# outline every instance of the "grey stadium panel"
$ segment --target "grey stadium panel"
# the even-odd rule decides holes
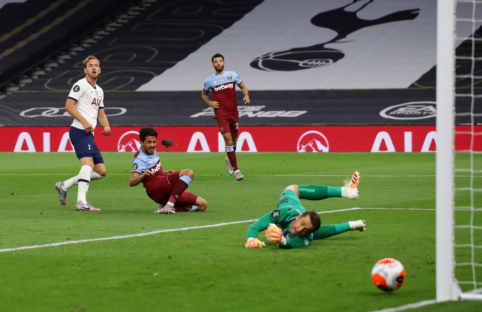
[[[133,0],[109,0],[95,1],[91,0],[75,1],[49,0],[29,0],[21,3],[8,3],[0,9],[0,87],[28,71],[33,69],[41,62],[45,61],[92,30],[98,24],[107,19],[119,9],[129,4]]]

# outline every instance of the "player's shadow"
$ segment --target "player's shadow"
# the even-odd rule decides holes
[[[364,28],[381,24],[414,19],[419,15],[419,9],[406,10],[395,12],[373,20],[366,20],[358,18],[357,13],[375,0],[354,0],[352,3],[333,10],[322,12],[316,15],[311,19],[311,23],[316,26],[330,29],[338,33],[334,38],[326,42],[306,47],[293,48],[289,50],[267,53],[254,59],[250,64],[252,68],[268,71],[294,71],[330,65],[338,61],[344,57],[344,53],[339,50],[327,48],[325,46],[332,43],[343,43],[339,40],[346,38],[350,34],[356,31]],[[361,1],[367,1],[362,6],[354,11],[346,11],[345,9]]]

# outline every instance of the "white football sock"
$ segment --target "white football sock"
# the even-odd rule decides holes
[[[104,176],[102,176],[96,172],[94,171],[92,171],[90,177],[91,181],[96,180],[98,180],[104,178]]]
[[[87,203],[86,196],[87,193],[89,188],[90,181],[90,177],[92,172],[92,168],[89,166],[85,165],[83,166],[82,166],[78,176],[78,195],[77,202],[80,202],[79,201],[84,204]]]
[[[62,188],[64,191],[68,191],[73,185],[77,185],[78,183],[79,175],[77,175],[65,181],[64,182],[64,186],[63,184]],[[90,177],[90,181],[97,180],[104,178],[104,176],[102,176],[96,172],[92,170]]]
[[[64,186],[63,184],[62,188],[64,191],[68,191],[72,186],[77,184],[78,182],[78,175],[64,181]]]

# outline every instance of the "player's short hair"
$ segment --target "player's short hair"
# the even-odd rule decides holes
[[[220,57],[223,59],[224,62],[224,56],[222,54],[218,53],[217,53],[213,55],[212,58],[212,63],[213,63],[215,58]]]
[[[98,61],[99,63],[99,68],[100,66],[100,60],[95,57],[96,56],[91,55],[87,57],[83,62],[83,65],[85,69],[87,65],[87,63],[88,61],[94,59]]]
[[[306,211],[300,216],[303,217],[309,216],[312,224],[314,228],[313,231],[313,232],[318,230],[320,228],[321,224],[321,220],[318,214],[314,211]]]
[[[144,142],[146,138],[146,137],[151,136],[158,137],[158,133],[155,129],[148,127],[144,128],[142,128],[139,133],[139,135],[141,142]]]

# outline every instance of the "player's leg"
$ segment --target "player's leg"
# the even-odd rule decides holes
[[[97,146],[95,144],[94,151],[94,156],[93,158],[94,162],[94,166],[93,171],[91,175],[91,180],[96,180],[101,179],[105,177],[107,172],[103,158]]]
[[[59,199],[62,205],[65,205],[67,201],[66,199],[68,192],[69,189],[73,186],[78,184],[79,175],[77,175],[65,181],[56,182],[55,187],[59,193]],[[91,181],[100,179],[104,177],[105,177],[106,173],[105,165],[103,164],[96,164],[93,169],[91,173],[90,179]]]
[[[163,208],[159,207],[155,212],[166,214],[175,214],[174,205],[184,192],[192,181],[194,177],[194,172],[188,168],[184,170],[180,171],[169,174],[166,178],[172,186],[172,190],[168,201]]]
[[[358,220],[356,221],[350,221],[345,223],[332,225],[321,225],[319,229],[313,233],[314,239],[323,239],[339,234],[349,231],[353,231],[357,230],[362,232],[366,230],[366,225],[364,220]]]
[[[88,202],[86,198],[88,190],[90,185],[92,173],[95,166],[100,163],[104,163],[102,157],[93,139],[93,135],[90,133],[86,133],[83,137],[80,144],[73,145],[77,153],[77,147],[81,148],[77,155],[81,163],[81,169],[78,176],[78,194],[77,199],[76,210],[81,211],[99,211],[100,209],[94,207]],[[97,177],[95,174],[94,176],[95,180]]]
[[[66,205],[66,198],[68,190],[72,185],[79,184],[77,204],[80,200],[80,206],[76,205],[76,210],[100,210],[91,206],[86,200],[86,195],[90,183],[92,171],[95,165],[94,161],[95,157],[97,158],[100,154],[93,140],[93,137],[91,133],[86,133],[85,130],[71,127],[69,132],[69,136],[77,156],[81,163],[81,169],[78,175],[66,181],[56,183],[55,187],[59,193],[59,199],[62,204]]]
[[[102,178],[106,176],[106,170],[105,166],[104,161],[100,152],[92,139],[90,134],[85,134],[85,130],[74,129],[74,131],[70,131],[71,140],[74,147],[76,151],[79,150],[78,155],[82,167],[83,165],[81,158],[93,158],[93,163],[89,161],[85,162],[90,166],[93,165],[93,169],[90,174],[90,181],[97,180]],[[79,174],[67,180],[55,183],[55,187],[59,193],[59,199],[61,204],[65,205],[67,201],[66,198],[69,190],[73,185],[77,185],[80,177],[80,172]],[[90,142],[90,148],[87,153],[83,153],[80,151],[87,151],[82,146],[88,146]],[[79,139],[79,134],[76,130],[81,130]]]
[[[233,175],[234,173],[234,169],[230,160],[229,156],[230,151],[233,149],[232,146],[233,143],[232,138],[230,131],[230,126],[226,116],[222,116],[216,118],[217,122],[220,132],[223,137],[225,144],[227,152],[227,156],[225,159],[225,161],[227,165],[227,170],[229,175]]]
[[[234,132],[231,132],[233,143],[234,152],[236,152],[237,147],[238,131]]]
[[[81,211],[99,211],[100,209],[94,207],[88,202],[86,198],[87,194],[90,184],[91,180],[91,176],[94,166],[94,161],[93,157],[87,157],[89,156],[80,158],[81,168],[78,177],[78,193],[76,205],[76,210]]]
[[[239,121],[238,115],[233,115],[228,119],[230,131],[230,142],[227,142],[226,138],[225,138],[227,153],[228,151],[228,157],[229,161],[232,166],[234,173],[238,182],[244,179],[244,177],[240,171],[238,167],[236,153],[236,144],[238,136],[238,119]]]
[[[315,239],[323,239],[334,235],[343,233],[347,231],[353,231],[355,230],[364,231],[366,226],[364,220],[358,220],[356,221],[350,221],[346,223],[333,225],[321,225],[319,229],[313,233]],[[281,195],[278,201],[278,206],[285,204],[289,204],[290,206],[301,205],[301,202],[299,202],[300,194],[300,186],[296,185],[289,185]],[[287,190],[295,192],[294,193],[299,198],[290,198]]]
[[[236,160],[236,168],[237,166],[236,147],[238,133],[237,131],[235,132],[231,132],[231,134],[233,141],[234,157]],[[244,175],[240,172],[239,168],[235,169],[233,166],[233,170],[237,180],[239,181],[243,179],[244,179]]]
[[[96,159],[94,157],[94,167],[90,177],[91,181],[101,179],[105,177],[106,175],[106,168],[104,163],[95,163]],[[71,187],[78,184],[78,182],[79,176],[77,175],[67,180],[61,182],[57,182],[57,183],[61,183],[62,189],[66,194]],[[57,185],[56,183],[56,187],[57,189]]]
[[[176,202],[174,208],[176,212],[188,211],[191,212],[198,211],[202,211],[206,210],[207,206],[207,201],[204,199],[196,195],[189,192],[185,191]]]
[[[352,176],[350,180],[345,181],[345,185],[342,187],[335,187],[320,185],[292,185],[288,187],[296,192],[301,199],[316,200],[320,200],[331,197],[343,197],[347,198],[354,199],[358,198],[358,191],[357,187],[359,182],[360,175],[356,170]]]

